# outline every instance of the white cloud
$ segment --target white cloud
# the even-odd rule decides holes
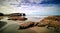
[[[25,5],[21,5],[21,7],[18,7],[10,5],[9,6],[10,2],[4,2],[4,5],[1,5],[0,8],[0,12],[7,13],[17,13],[15,12],[19,13],[18,12],[22,13],[26,13],[28,15],[40,15],[38,14],[45,15],[43,14],[47,15],[45,14],[50,14],[50,12],[54,13],[55,11],[55,13],[59,11],[60,11],[60,7],[56,7],[55,5],[53,6],[48,7],[44,7],[41,5],[31,6]],[[37,0],[39,1],[35,0],[29,0],[32,2],[34,1],[37,2],[42,0]],[[13,1],[12,3],[14,3]],[[19,0],[19,1],[20,1],[21,0]],[[16,3],[16,2],[15,1],[15,3]]]

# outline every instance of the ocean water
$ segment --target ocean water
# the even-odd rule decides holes
[[[27,17],[29,21],[31,21],[38,22],[48,16],[26,16],[26,19]]]

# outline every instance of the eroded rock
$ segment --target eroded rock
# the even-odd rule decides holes
[[[12,17],[9,17],[8,21],[9,20],[18,20],[23,21],[27,20],[27,18],[19,16],[14,17],[16,16]]]
[[[47,26],[47,28],[53,27],[55,30],[59,30],[60,28],[60,16],[50,16],[45,18],[39,22],[38,26],[43,26],[43,25]]]
[[[37,23],[30,21],[28,22],[26,22],[20,25],[19,29],[24,29],[35,26],[37,25]]]

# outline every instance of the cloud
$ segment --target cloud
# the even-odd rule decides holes
[[[42,4],[60,4],[60,0],[23,0],[21,1],[27,3],[31,3]]]
[[[60,14],[60,8],[59,5],[50,3],[50,4],[44,3],[44,2],[48,2],[43,0],[43,1],[42,0],[38,0],[38,1],[37,0],[18,0],[17,2],[16,0],[7,1],[7,0],[6,1],[2,1],[2,2],[0,1],[0,12],[3,12],[3,13],[14,13],[17,12],[18,13],[18,12],[21,12],[21,13],[26,13],[27,15],[57,15]],[[16,5],[10,5],[11,3],[16,4]],[[42,3],[41,5],[40,3]],[[17,5],[18,7],[16,7]],[[18,6],[19,5],[19,6]]]
[[[19,5],[28,5],[29,7],[29,5],[33,6],[37,5],[41,6],[39,5],[46,6],[51,6],[56,5],[56,6],[60,5],[60,0],[22,0],[20,4],[19,2]]]
[[[6,4],[7,6],[7,4],[15,6],[20,7],[23,5],[34,6],[42,6],[47,7],[54,6],[58,6],[59,8],[60,4],[60,0],[0,0],[0,6],[2,4]]]

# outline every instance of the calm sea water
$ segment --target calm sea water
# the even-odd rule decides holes
[[[26,19],[27,17],[29,21],[31,21],[38,22],[48,16],[26,16]]]

